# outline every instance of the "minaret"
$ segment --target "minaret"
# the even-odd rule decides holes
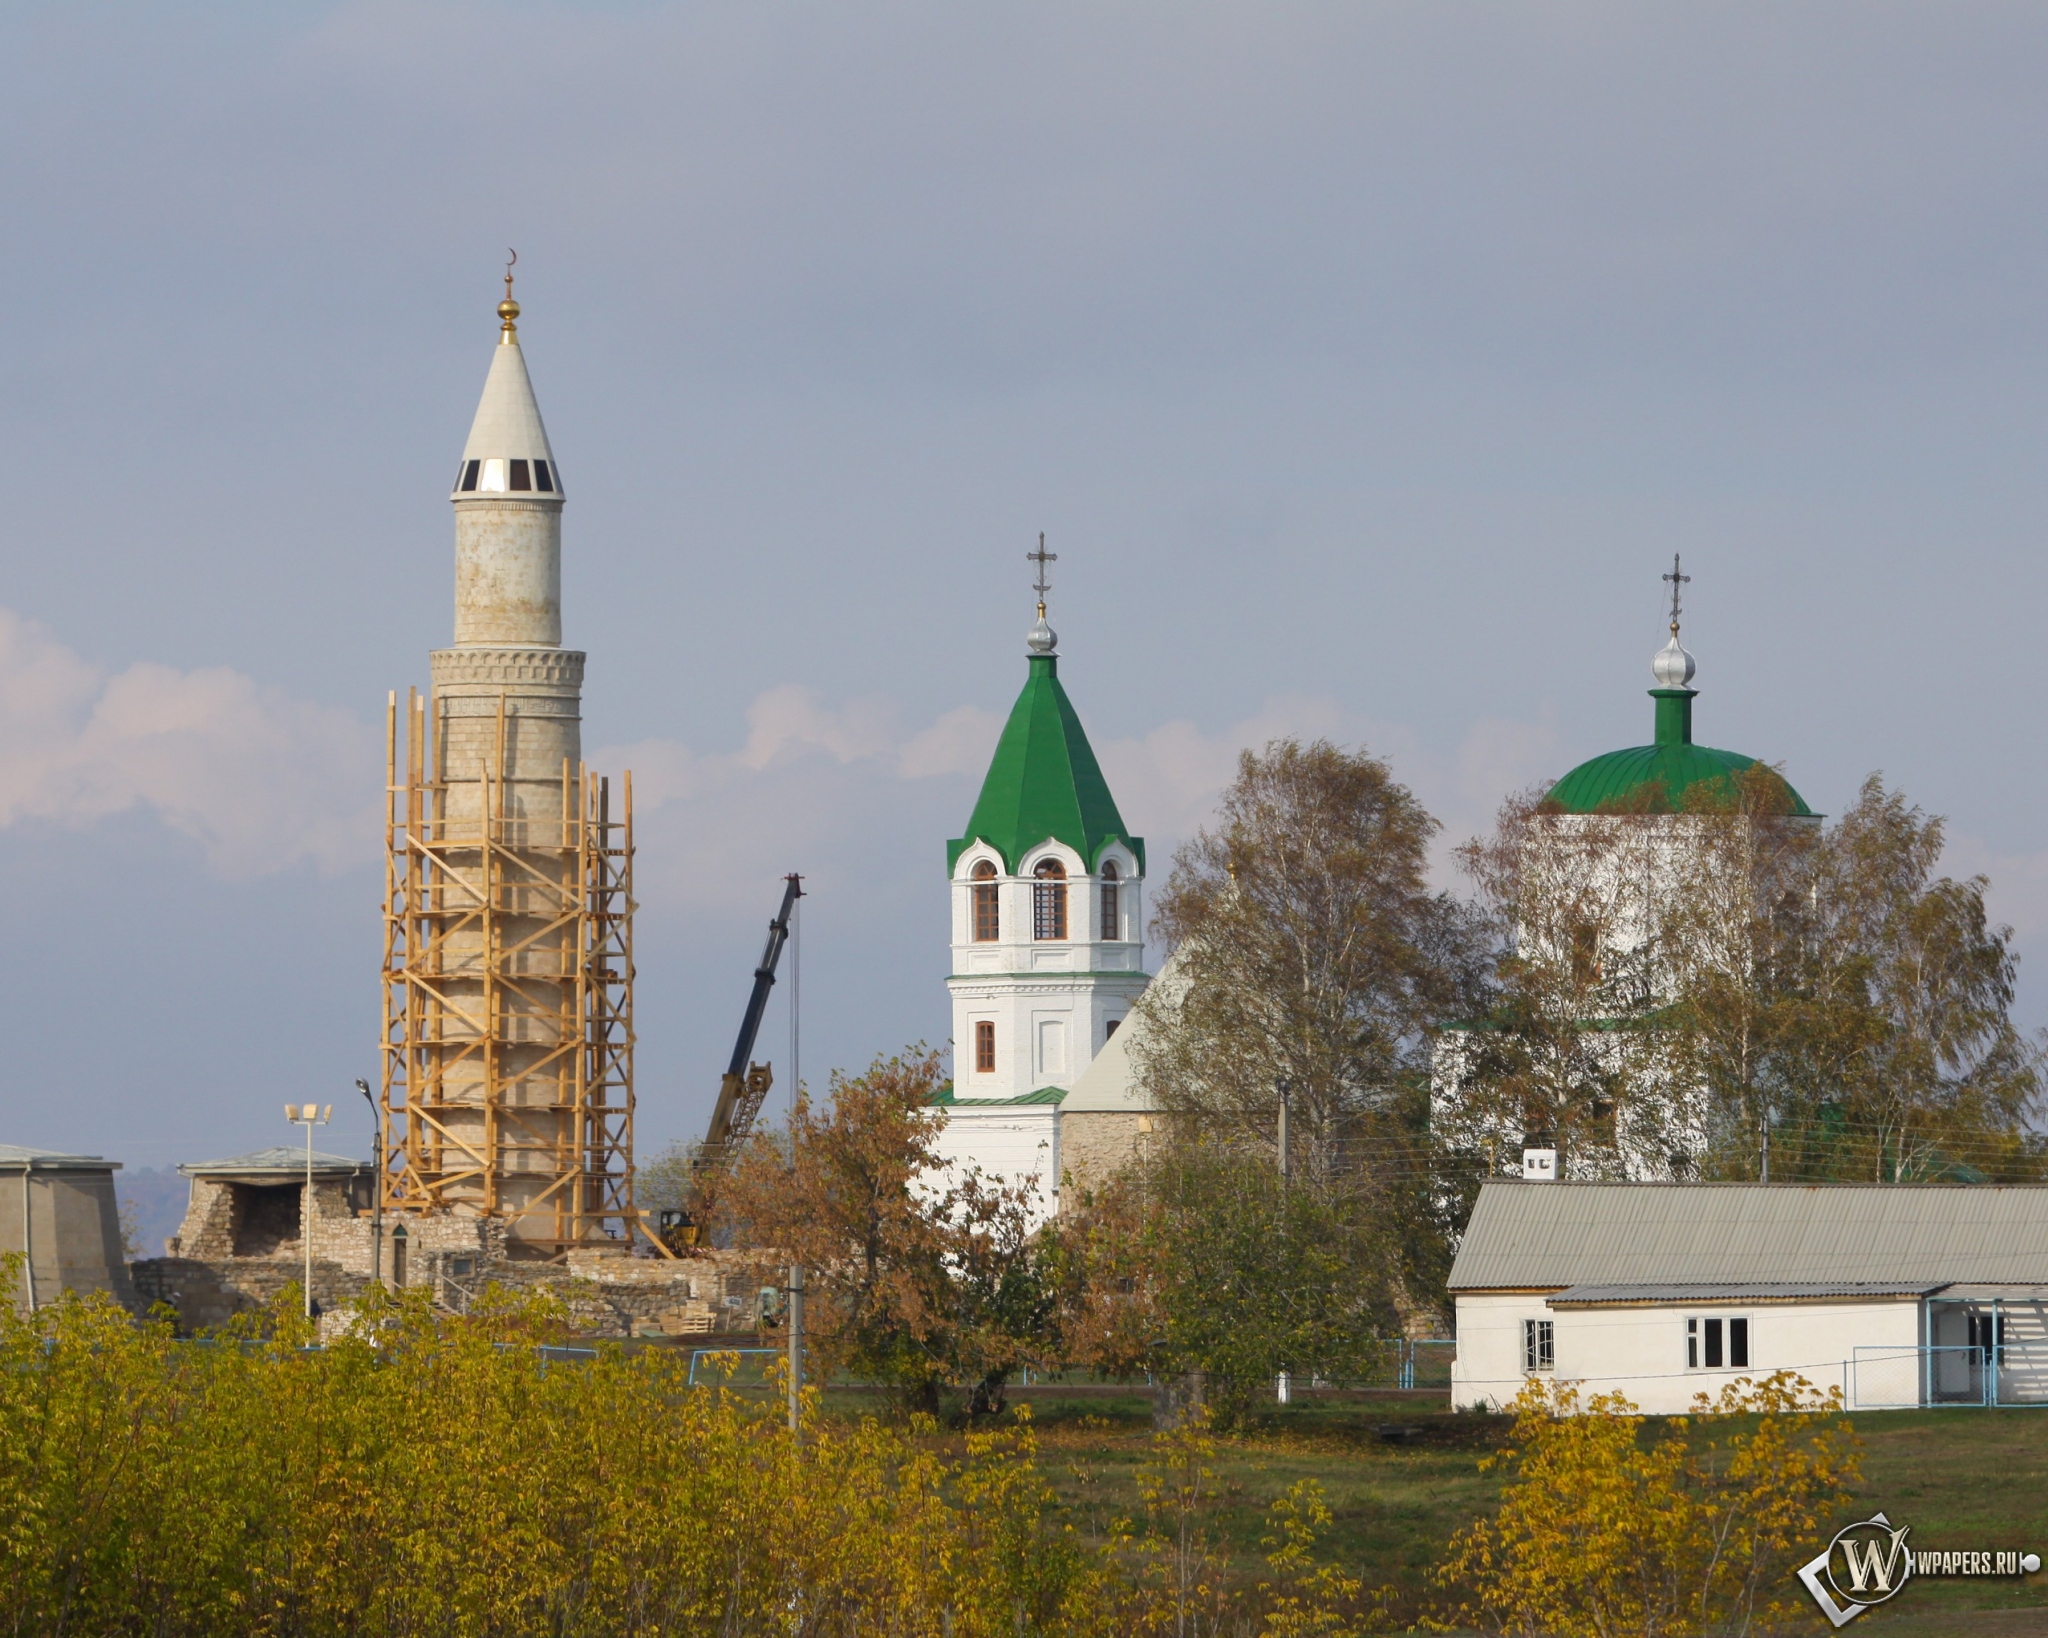
[[[432,676],[441,728],[439,773],[474,794],[485,767],[512,785],[508,794],[519,813],[558,814],[561,766],[580,764],[580,693],[585,654],[561,648],[560,555],[564,495],[517,336],[518,307],[507,272],[499,338],[452,493],[456,528],[454,647],[432,653]],[[500,707],[506,724],[500,754]]]
[[[455,644],[431,654],[432,698],[408,706],[403,770],[394,709],[390,897],[387,913],[387,1197],[395,1206],[501,1219],[512,1251],[542,1255],[631,1234],[630,782],[618,798],[580,762],[580,691],[586,655],[561,646],[560,552],[563,487],[523,358],[508,270],[500,335],[455,481]]]

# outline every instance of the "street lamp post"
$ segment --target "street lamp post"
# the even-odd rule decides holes
[[[308,1105],[285,1105],[288,1121],[303,1125],[306,1130],[306,1161],[302,1216],[302,1235],[305,1267],[304,1286],[305,1316],[310,1321],[313,1317],[313,1224],[314,1220],[313,1135],[315,1126],[326,1124],[332,1115],[332,1106]]]
[[[381,1121],[375,1098],[366,1080],[359,1078],[354,1083],[369,1105],[373,1118],[373,1261],[372,1280],[381,1283],[383,1154]]]

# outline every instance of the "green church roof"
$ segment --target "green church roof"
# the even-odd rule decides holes
[[[1733,796],[1738,774],[1755,765],[1755,758],[1693,744],[1691,734],[1691,704],[1696,691],[1685,688],[1660,688],[1649,691],[1656,704],[1655,744],[1614,751],[1587,761],[1571,771],[1550,790],[1544,805],[1548,810],[1579,814],[1682,811],[1695,788],[1711,798],[1716,783]],[[1784,784],[1792,815],[1811,816],[1811,809],[1789,784]]]
[[[1012,875],[1024,853],[1050,839],[1067,844],[1093,868],[1109,841],[1123,841],[1144,868],[1144,842],[1127,831],[1077,715],[1057,677],[1057,656],[1047,652],[1028,655],[1029,674],[1003,731],[964,836],[948,842],[948,873],[977,838],[997,850]]]

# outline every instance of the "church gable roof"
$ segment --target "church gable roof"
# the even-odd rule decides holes
[[[1107,842],[1122,841],[1144,866],[1144,843],[1127,831],[1078,717],[1056,674],[1057,657],[1047,652],[1028,655],[1029,674],[1003,731],[964,836],[948,842],[948,872],[977,839],[996,849],[1012,874],[1025,852],[1051,839],[1073,848],[1092,868]]]

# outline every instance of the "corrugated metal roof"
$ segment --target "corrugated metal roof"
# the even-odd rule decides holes
[[[0,1144],[0,1170],[18,1169],[25,1166],[32,1170],[65,1170],[69,1169],[100,1170],[120,1169],[120,1164],[96,1155],[79,1155],[9,1144]]]
[[[1724,1284],[1614,1284],[1573,1286],[1546,1299],[1549,1307],[1649,1304],[1702,1304],[1860,1298],[1882,1299],[1923,1297],[1947,1291],[1941,1284],[1817,1282],[1749,1282]]]
[[[303,1176],[307,1165],[306,1151],[302,1148],[276,1146],[218,1160],[181,1164],[177,1170],[188,1175],[288,1173]],[[372,1168],[369,1162],[314,1151],[312,1158],[315,1175],[346,1171],[367,1171]]]
[[[2048,1284],[2048,1186],[1536,1183],[1490,1182],[1483,1186],[1448,1282],[1453,1291],[1562,1288],[1607,1284],[1850,1283]]]

